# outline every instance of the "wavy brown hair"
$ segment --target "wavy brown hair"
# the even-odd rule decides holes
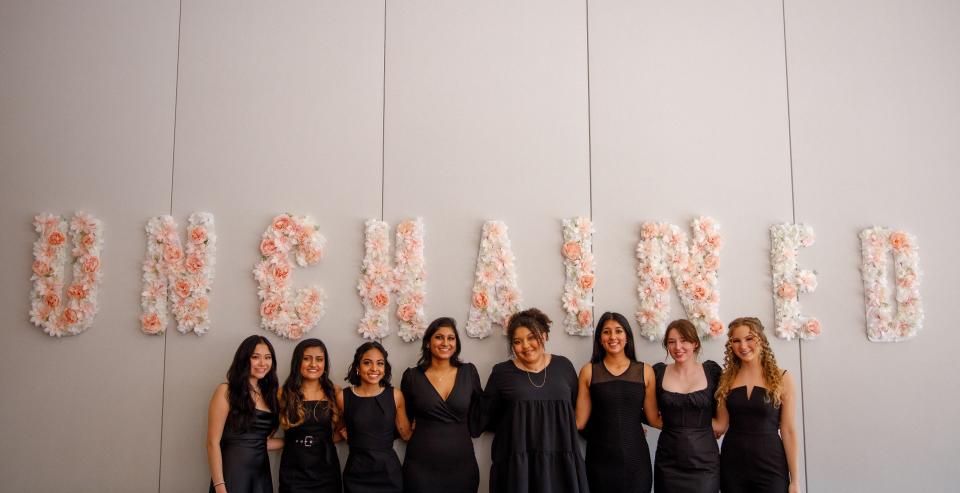
[[[331,365],[327,349],[324,343],[318,339],[312,338],[301,341],[294,349],[291,363],[290,372],[280,391],[279,403],[280,415],[280,423],[283,429],[287,429],[301,425],[305,420],[304,396],[302,389],[303,379],[300,370],[305,351],[309,348],[316,347],[320,348],[323,354],[324,362],[324,369],[320,378],[320,385],[332,414],[332,420],[335,425],[339,419],[339,411],[335,401],[336,388],[329,377],[329,370]]]
[[[730,322],[728,326],[728,339],[725,345],[724,368],[715,394],[719,404],[724,406],[732,385],[741,368],[741,360],[734,352],[730,340],[733,330],[741,326],[746,326],[752,335],[757,339],[760,350],[760,362],[766,393],[765,401],[773,403],[774,407],[779,407],[781,403],[781,393],[783,381],[783,373],[777,364],[774,354],[765,335],[763,326],[759,319],[752,317],[740,317]]]

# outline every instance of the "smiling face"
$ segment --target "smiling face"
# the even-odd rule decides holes
[[[729,338],[729,343],[734,354],[743,362],[750,362],[755,360],[761,356],[762,350],[759,339],[749,326],[745,325],[739,325],[731,330]]]
[[[300,364],[300,374],[303,380],[308,381],[315,381],[321,378],[325,369],[326,358],[322,348],[314,346],[305,349]]]
[[[368,349],[361,357],[358,369],[359,376],[362,382],[371,385],[378,385],[384,376],[386,361],[382,352],[377,349]]]
[[[618,321],[611,319],[603,323],[600,335],[600,341],[603,348],[607,355],[615,355],[623,352],[627,343],[627,336],[626,331]]]
[[[450,327],[443,326],[436,330],[429,340],[429,350],[432,358],[440,360],[450,360],[453,356],[457,348],[457,339],[453,329]]]
[[[679,330],[671,329],[666,335],[666,344],[667,350],[671,357],[678,363],[694,359],[699,348],[698,342],[688,340],[681,334]]]
[[[272,355],[269,348],[266,344],[261,343],[257,344],[250,358],[250,377],[254,379],[259,380],[265,377],[272,367],[273,363]]]
[[[512,349],[518,361],[528,367],[533,368],[540,364],[544,355],[544,348],[541,340],[539,340],[534,332],[527,327],[521,326],[514,331],[513,338],[511,342]]]

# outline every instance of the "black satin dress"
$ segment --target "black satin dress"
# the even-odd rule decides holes
[[[584,461],[580,452],[574,410],[578,388],[577,374],[569,360],[561,355],[552,355],[551,361],[543,371],[536,373],[521,370],[511,361],[502,362],[494,366],[483,395],[480,408],[485,429],[495,432],[492,447],[492,462],[489,481],[490,493],[578,493],[589,492]]]
[[[631,362],[629,367],[620,375],[612,375],[601,361],[592,365],[592,375],[589,388],[591,407],[590,418],[584,433],[587,438],[586,469],[591,493],[650,493],[653,477],[649,448],[643,431],[645,387],[644,376],[644,364],[640,362]]]
[[[468,423],[468,416],[472,400],[482,392],[476,367],[468,362],[458,367],[453,388],[445,401],[426,377],[425,372],[417,367],[407,369],[403,375],[401,384],[408,416],[416,425],[413,435],[407,446],[403,467],[403,477],[404,491],[411,493],[476,493],[479,486],[479,472]]]
[[[658,407],[663,420],[663,429],[660,435],[655,456],[654,477],[654,490],[658,493],[716,493],[720,490],[719,449],[711,426],[716,408],[715,390],[721,373],[720,365],[709,360],[702,364],[708,386],[704,389],[685,394],[666,391],[662,385],[666,365],[660,362],[654,366]]]
[[[787,492],[789,488],[789,472],[784,447],[779,433],[780,423],[780,407],[774,407],[772,401],[768,401],[766,388],[755,386],[748,399],[746,385],[729,390],[726,405],[730,419],[730,425],[723,441],[720,463],[721,475],[721,488],[724,493],[770,493]]]
[[[267,451],[267,438],[278,428],[278,416],[274,413],[257,409],[253,420],[246,431],[235,431],[229,420],[225,425],[220,441],[223,475],[229,493],[274,493],[270,466]],[[212,480],[208,492],[215,493]]]
[[[401,464],[392,446],[397,435],[396,426],[396,406],[392,387],[386,387],[378,396],[368,397],[357,396],[350,387],[343,391],[344,409],[344,420],[348,434],[349,454],[343,474],[344,493],[399,493],[403,491],[402,471]]]
[[[282,453],[279,471],[279,493],[340,493],[342,489],[339,457],[333,442],[332,413],[329,400],[304,402],[304,421],[301,425],[287,429],[284,438],[284,448]]]

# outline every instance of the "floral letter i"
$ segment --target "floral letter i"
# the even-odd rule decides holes
[[[483,227],[477,263],[475,283],[472,292],[472,301],[465,330],[468,336],[476,338],[485,338],[491,334],[493,324],[500,324],[505,330],[510,316],[519,311],[521,296],[517,283],[513,252],[507,234],[507,227],[502,221],[487,221]]]
[[[896,231],[880,227],[863,230],[860,234],[862,250],[862,272],[866,302],[866,319],[868,339],[873,342],[898,342],[913,338],[921,328],[924,315],[919,290],[921,272],[919,268],[917,237],[903,231]],[[894,300],[898,309],[895,318],[889,299],[891,292],[887,279],[888,275],[888,254],[892,250],[895,263],[896,291]]]
[[[33,249],[34,259],[32,270],[33,288],[31,298],[30,320],[50,336],[77,335],[90,327],[98,310],[97,295],[101,279],[101,252],[103,241],[103,230],[101,222],[91,215],[81,212],[76,212],[69,224],[69,233],[66,220],[59,216],[45,213],[35,217],[34,226],[39,235]],[[68,234],[72,247],[71,254],[73,258],[73,281],[67,290],[65,303],[62,297],[65,280],[65,269]]]
[[[595,280],[595,269],[592,245],[593,225],[589,218],[580,217],[563,220],[563,241],[562,252],[566,279],[561,302],[566,312],[565,322],[566,330],[570,335],[593,336],[592,298]]]
[[[640,335],[650,340],[663,337],[669,315],[669,304],[665,298],[673,280],[687,316],[701,334],[718,338],[724,331],[718,315],[719,298],[717,288],[719,260],[719,253],[722,243],[718,224],[710,217],[699,217],[692,222],[693,240],[688,246],[687,235],[677,226],[665,223],[644,222],[641,231],[641,240],[637,247],[638,267],[640,308],[637,313]]]
[[[821,332],[820,322],[816,319],[807,317],[802,314],[797,294],[814,292],[817,285],[817,278],[815,273],[809,270],[802,270],[798,268],[797,257],[799,248],[812,245],[814,241],[814,231],[812,227],[801,224],[778,224],[770,228],[771,240],[772,285],[775,309],[776,334],[783,339],[790,340],[798,336],[806,340],[815,339]]]
[[[396,231],[397,246],[394,257],[395,268],[391,269],[389,262],[390,241],[388,236],[389,226],[386,222],[372,219],[365,222],[365,254],[361,269],[361,276],[357,286],[364,308],[364,313],[357,330],[365,339],[381,339],[389,335],[388,311],[390,294],[395,292],[398,296],[396,313],[399,320],[398,334],[404,341],[409,342],[422,338],[426,328],[424,309],[426,276],[424,256],[424,230],[422,218],[400,222]]]
[[[318,231],[314,221],[308,216],[295,216],[288,214],[282,214],[275,217],[263,235],[260,245],[261,258],[253,272],[259,284],[258,294],[261,300],[260,310],[262,327],[283,337],[296,340],[300,338],[314,326],[324,314],[324,292],[319,286],[313,285],[298,290],[295,298],[291,293],[290,283],[292,264],[288,254],[295,253],[296,263],[302,267],[316,264],[321,260],[326,240]]]

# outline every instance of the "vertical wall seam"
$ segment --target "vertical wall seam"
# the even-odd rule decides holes
[[[788,140],[788,150],[790,179],[792,223],[797,224],[797,214],[795,180],[795,174],[792,141],[792,118],[790,100],[788,49],[785,0],[781,0],[781,6],[783,37],[784,59],[785,85]],[[798,348],[800,383],[801,429],[804,472],[804,490],[809,492],[809,480],[807,454],[806,418],[804,388],[803,355],[803,340],[799,337],[797,341]]]
[[[592,224],[594,218],[593,209],[593,190],[592,149],[592,117],[591,94],[590,55],[590,33],[589,0],[585,0],[585,34],[586,56],[586,72],[587,134],[588,156],[588,186],[589,208],[589,216]],[[591,237],[591,249],[592,253],[596,254],[596,244]],[[594,303],[591,309],[591,313],[594,318],[596,317],[596,307]],[[592,297],[594,302],[596,298],[594,294]]]
[[[171,155],[170,193],[169,206],[169,214],[173,216],[175,181],[176,143],[179,88],[179,75],[182,19],[182,0],[178,4],[178,23],[177,52],[175,76],[175,91],[172,146]],[[161,375],[160,438],[159,445],[158,478],[157,491],[160,493],[162,485],[163,434],[164,422],[165,395],[167,348],[167,331],[164,330],[162,348],[163,353]]]
[[[387,1],[383,1],[383,53],[382,76],[382,96],[381,117],[382,121],[381,136],[381,206],[380,217],[381,221],[385,221],[385,124],[386,88],[386,61],[387,39]]]

